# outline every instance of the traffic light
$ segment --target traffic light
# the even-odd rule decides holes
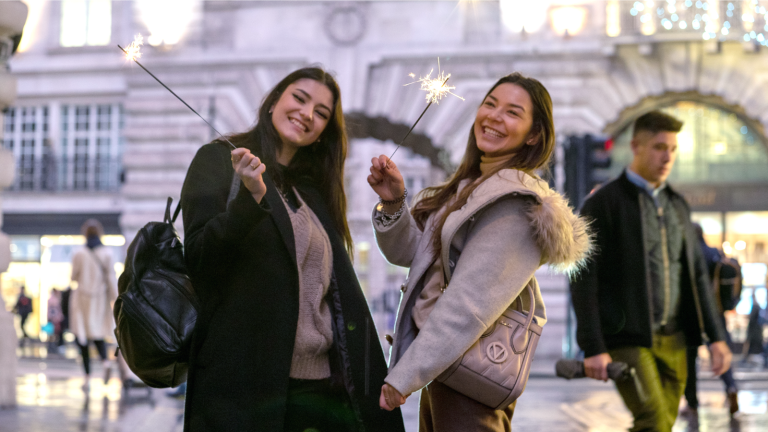
[[[613,143],[611,139],[601,139],[588,134],[583,136],[570,136],[565,144],[565,192],[573,206],[580,207],[584,200],[595,188],[609,180],[607,170],[611,165],[610,149]]]

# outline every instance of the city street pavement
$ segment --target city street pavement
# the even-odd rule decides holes
[[[183,400],[167,397],[163,389],[134,388],[124,393],[115,370],[107,384],[103,385],[103,373],[98,362],[94,362],[90,390],[87,396],[82,389],[83,379],[79,364],[71,359],[47,359],[21,358],[19,366],[18,392],[19,407],[15,410],[0,411],[0,432],[98,431],[111,432],[145,431],[160,432],[178,432],[182,430]],[[542,366],[532,376],[525,392],[518,403],[513,421],[513,431],[520,432],[548,430],[555,432],[609,432],[626,430],[631,424],[631,418],[612,385],[591,380],[566,381],[552,377]],[[675,427],[674,432],[706,431],[711,432],[727,431],[754,432],[768,430],[768,380],[742,380],[739,397],[742,410],[732,422],[729,418],[720,381],[706,378],[700,382],[700,408],[698,425],[681,416]],[[418,419],[418,396],[410,397],[403,409],[407,432],[416,432]]]

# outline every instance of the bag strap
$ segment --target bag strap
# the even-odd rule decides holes
[[[452,243],[449,252],[449,261],[448,265],[450,274],[452,276],[461,254],[461,252]],[[526,322],[525,328],[528,329],[533,320],[534,314],[535,301],[533,289],[531,287],[529,282],[526,286],[530,299],[530,304],[528,316]],[[515,302],[520,302],[521,312],[524,312],[524,306],[519,295],[518,295],[510,306],[513,306]],[[446,288],[447,290],[447,283]]]
[[[97,263],[98,266],[101,271],[103,279],[103,282],[107,285],[105,285],[108,290],[109,288],[109,282],[107,272],[104,267],[102,261],[101,261],[93,250],[87,247],[86,248]]]
[[[164,222],[174,224],[181,210],[181,201],[180,199],[171,218],[170,210],[172,206],[173,198],[168,197],[165,215]],[[227,201],[227,206],[236,196],[239,190],[240,183],[240,179],[236,172],[235,172],[232,179],[229,193]]]
[[[720,274],[723,263],[722,260],[716,263],[713,276],[713,283],[714,295],[718,308],[721,312],[724,311],[724,306],[722,305],[722,301],[720,295],[721,295],[720,290],[721,292],[720,281]]]

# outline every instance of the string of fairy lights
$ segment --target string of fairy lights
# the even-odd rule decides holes
[[[628,12],[639,20],[641,31],[645,34],[657,33],[663,29],[667,31],[700,31],[704,40],[716,40],[733,39],[740,36],[745,42],[754,42],[768,47],[768,1],[754,0],[739,1],[665,0],[657,1],[648,0],[644,1],[635,1]]]

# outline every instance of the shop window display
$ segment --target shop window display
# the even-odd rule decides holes
[[[11,236],[11,262],[7,271],[1,274],[0,291],[7,307],[11,308],[16,302],[20,291],[23,286],[26,293],[33,301],[33,311],[27,320],[26,330],[31,337],[45,339],[41,327],[47,323],[47,305],[51,289],[63,290],[70,286],[77,288],[70,282],[72,254],[85,244],[85,238],[81,236],[61,235],[62,236],[47,235],[45,236]],[[118,278],[124,269],[125,239],[122,235],[104,235],[102,239],[103,244],[111,250],[116,274]]]

